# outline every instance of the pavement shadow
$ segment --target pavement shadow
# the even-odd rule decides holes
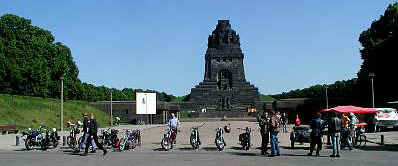
[[[364,146],[356,147],[358,149],[366,151],[394,151],[394,152],[398,151],[398,144],[388,144],[390,145],[385,144],[387,145],[366,146],[368,145]]]
[[[227,152],[228,154],[240,156],[260,156],[260,154],[254,153],[250,153],[236,152]]]
[[[308,150],[311,148],[307,147],[296,147],[292,148],[291,146],[280,146],[280,148],[294,150],[298,149],[297,150],[299,149],[304,150]]]
[[[218,151],[217,147],[203,147],[202,149],[206,151]]]
[[[154,151],[167,151],[163,148],[154,148],[156,149],[151,149]]]
[[[16,149],[12,151],[31,151],[24,148],[21,149]]]
[[[281,156],[285,156],[298,157],[313,157],[317,158],[315,155],[309,156],[306,154],[281,154]],[[322,158],[329,157],[329,155],[328,155],[319,155],[321,156],[317,156]]]
[[[243,150],[243,147],[238,147],[234,146],[229,149],[238,150]]]
[[[191,148],[179,148],[179,150],[184,151],[190,151],[194,150],[194,149],[190,147]]]

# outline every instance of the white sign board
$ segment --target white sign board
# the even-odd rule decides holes
[[[156,93],[136,93],[136,114],[156,114]]]

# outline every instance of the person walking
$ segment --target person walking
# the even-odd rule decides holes
[[[270,114],[269,126],[270,126],[271,144],[271,155],[269,155],[269,157],[280,156],[279,142],[278,138],[279,128],[280,123],[278,117],[276,116],[274,111],[271,111]]]
[[[86,144],[88,136],[89,136],[88,132],[88,128],[90,124],[89,125],[90,121],[90,120],[87,113],[85,113],[82,115],[83,119],[83,125],[82,123],[83,130],[83,134],[81,138],[82,138],[79,143],[79,145],[74,151],[74,153],[79,153],[81,149],[84,149],[84,145]],[[96,146],[95,142],[92,140],[91,144],[92,146],[92,151],[90,152],[95,153],[97,147]],[[80,122],[81,124],[80,120],[78,123]]]
[[[331,117],[329,121],[328,127],[328,131],[331,137],[332,140],[333,154],[329,156],[331,157],[340,157],[340,134],[342,126],[342,122],[340,118],[338,118],[336,113],[335,112],[331,112]]]
[[[93,139],[96,145],[97,145],[99,149],[103,150],[103,155],[106,155],[107,151],[103,146],[103,145],[99,143],[97,134],[98,130],[98,128],[96,120],[93,113],[91,113],[90,123],[88,131],[89,134],[85,149],[84,155],[86,156],[88,153],[88,149]]]
[[[266,155],[267,153],[268,148],[267,148],[269,141],[270,134],[269,133],[269,122],[268,113],[264,111],[259,120],[259,124],[261,136],[262,137],[261,150],[261,155]]]
[[[322,132],[324,128],[324,122],[321,118],[321,114],[319,113],[317,113],[312,120],[311,127],[312,131],[311,132],[311,136],[310,151],[308,154],[308,156],[312,156],[315,146],[317,146],[316,152],[316,156],[319,157],[319,153],[322,148]]]

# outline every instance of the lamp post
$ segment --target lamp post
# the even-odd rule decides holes
[[[374,93],[374,83],[373,78],[375,77],[375,73],[371,72],[370,71],[369,76],[371,79],[372,93],[372,108],[376,107],[375,106]]]
[[[113,124],[113,117],[112,113],[113,115],[112,110],[112,88],[111,90],[110,94],[111,92],[110,101],[110,117],[111,127]]]
[[[327,110],[329,105],[328,100],[328,85],[324,85],[325,89],[325,94],[326,104],[326,108]]]
[[[64,77],[62,76],[60,77],[61,83],[61,107],[60,120],[60,124],[61,132],[63,132],[63,85],[64,87],[63,83]]]

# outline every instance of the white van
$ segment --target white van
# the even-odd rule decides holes
[[[398,114],[396,109],[392,108],[374,108],[379,111],[375,116],[375,120],[376,124],[375,129],[390,128],[398,127]]]

